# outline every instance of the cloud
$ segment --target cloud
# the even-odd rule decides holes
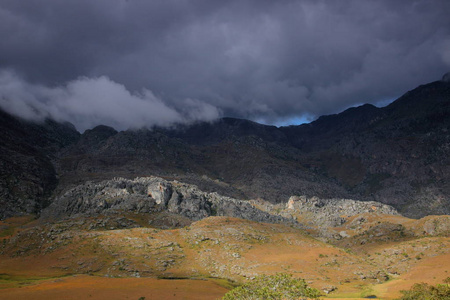
[[[78,130],[83,131],[100,124],[108,125],[118,129],[136,128],[158,126],[168,126],[178,123],[192,122],[198,120],[212,120],[219,117],[219,111],[213,106],[191,99],[187,99],[182,111],[169,107],[149,90],[145,89],[140,93],[131,93],[121,84],[116,83],[105,76],[94,78],[83,77],[69,82],[65,85],[51,88],[35,84],[29,84],[11,72],[3,71],[0,74],[0,107],[13,114],[30,120],[39,121],[49,117],[59,121],[68,121],[74,124]]]
[[[145,97],[143,90],[151,90],[164,105],[179,112],[186,111],[208,114],[218,110],[225,115],[277,123],[294,118],[335,113],[355,104],[374,103],[389,98],[395,98],[418,85],[438,79],[450,69],[448,42],[450,38],[450,0],[371,1],[357,0],[328,1],[324,0],[285,0],[281,1],[247,0],[216,1],[212,0],[181,1],[177,0],[105,0],[27,1],[5,0],[0,5],[0,68],[13,70],[29,83],[49,87],[62,86],[81,77],[96,79],[105,76],[128,91],[134,97]]]
[[[450,67],[450,38],[448,38],[448,39],[442,42],[441,54],[442,56],[443,61]]]

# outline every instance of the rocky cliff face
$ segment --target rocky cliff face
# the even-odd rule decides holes
[[[260,210],[251,205],[248,201],[239,200],[222,196],[216,193],[209,193],[199,190],[196,186],[173,181],[168,181],[158,177],[145,177],[132,180],[121,178],[116,178],[98,183],[89,182],[71,189],[54,200],[51,205],[42,211],[41,218],[51,220],[73,217],[106,215],[127,212],[134,212],[151,214],[166,211],[173,214],[182,216],[194,221],[211,216],[227,216],[262,222],[296,224],[294,220]]]
[[[348,199],[321,199],[317,197],[294,196],[290,198],[287,204],[274,204],[261,200],[243,201],[213,193],[203,192],[195,186],[175,181],[168,181],[158,177],[145,177],[132,179],[116,178],[97,183],[89,182],[71,189],[55,199],[51,205],[42,211],[41,220],[46,223],[50,221],[75,220],[86,218],[106,218],[106,222],[115,228],[123,228],[140,226],[133,222],[127,222],[123,216],[132,213],[148,216],[152,226],[166,226],[159,220],[155,220],[155,216],[165,213],[172,221],[173,227],[181,224],[178,220],[186,219],[191,221],[196,221],[212,216],[226,216],[260,222],[282,224],[304,229],[309,229],[314,231],[315,236],[328,239],[339,239],[343,237],[328,229],[341,226],[354,216],[363,214],[376,215],[400,215],[393,207],[376,202],[365,202]]]
[[[300,213],[313,216],[309,221],[316,227],[321,227],[325,228],[330,227],[338,227],[343,224],[347,218],[364,213],[371,213],[387,215],[399,215],[397,211],[392,206],[386,205],[373,201],[357,201],[350,199],[321,199],[317,197],[308,198],[304,196],[292,196],[287,203],[287,209],[286,213]]]
[[[421,86],[407,93],[385,108],[366,105],[349,109],[339,114],[321,117],[310,124],[277,128],[239,119],[226,118],[210,123],[200,123],[169,129],[158,128],[118,132],[111,127],[99,126],[80,135],[71,127],[48,121],[41,125],[24,122],[3,114],[1,135],[5,141],[1,146],[2,156],[1,202],[7,203],[0,217],[23,211],[40,211],[51,192],[57,197],[87,181],[98,182],[116,177],[128,178],[156,176],[196,185],[206,192],[213,192],[238,199],[263,199],[272,203],[284,203],[293,195],[315,196],[326,199],[341,198],[374,201],[392,205],[403,214],[414,218],[432,214],[450,214],[450,90],[450,84],[445,76],[442,80]]]

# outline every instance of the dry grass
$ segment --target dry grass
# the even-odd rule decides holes
[[[64,295],[88,299],[90,294],[96,299],[140,299],[214,299],[224,294],[228,289],[210,280],[158,280],[155,278],[221,278],[241,282],[260,274],[289,273],[305,279],[311,286],[320,289],[334,286],[338,289],[328,296],[343,299],[355,299],[374,294],[383,299],[391,299],[416,282],[439,283],[449,275],[450,239],[445,236],[411,238],[378,243],[357,244],[350,249],[343,249],[314,239],[303,231],[289,226],[260,223],[226,217],[210,217],[180,229],[164,230],[153,228],[140,228],[104,231],[100,230],[78,230],[71,228],[52,234],[50,227],[39,227],[25,226],[11,235],[0,246],[0,274],[5,274],[0,279],[0,299],[57,299]],[[429,217],[418,221],[396,216],[366,215],[366,221],[358,228],[343,227],[335,230],[348,230],[358,242],[358,234],[381,222],[401,224],[408,230],[420,233],[426,224],[441,222],[443,217]],[[201,295],[216,295],[212,298],[201,298]],[[24,220],[15,222],[17,229]],[[89,274],[97,276],[78,275],[74,278],[73,274]],[[355,216],[346,223],[350,225]],[[137,276],[147,278],[131,278]]]
[[[57,279],[45,280],[35,284],[16,288],[2,289],[0,295],[0,299],[5,300],[27,299],[32,300],[67,299],[95,299],[99,300],[130,299],[137,300],[142,297],[146,299],[197,299],[202,300],[215,299],[219,298],[225,294],[228,290],[211,281],[205,280],[161,280],[153,278],[107,278],[81,275]]]

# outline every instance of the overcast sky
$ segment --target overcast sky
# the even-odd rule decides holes
[[[337,113],[351,106],[366,103],[376,104],[396,98],[419,85],[440,79],[450,68],[450,0],[342,0],[338,1],[302,0],[238,0],[234,1],[188,0],[0,0],[0,106],[8,111],[32,119],[39,119],[47,116],[72,122],[81,131],[102,123],[119,129],[157,125],[169,125],[179,121],[211,120],[224,116],[240,117],[270,124],[285,124],[326,114]]]

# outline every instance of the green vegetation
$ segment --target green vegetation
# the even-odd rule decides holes
[[[437,286],[433,286],[426,283],[419,283],[413,285],[411,289],[407,291],[401,291],[403,295],[399,300],[446,300],[450,299],[450,284],[438,284]]]
[[[243,300],[272,299],[318,299],[320,292],[316,289],[309,287],[303,279],[294,278],[289,274],[280,273],[275,275],[262,275],[257,277],[250,282],[236,288],[228,292],[222,299],[225,300]]]

